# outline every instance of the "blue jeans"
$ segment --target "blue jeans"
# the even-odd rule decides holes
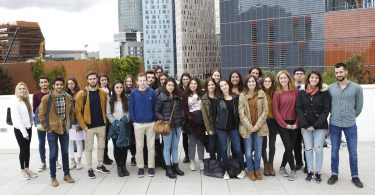
[[[39,143],[39,150],[40,158],[41,162],[45,164],[46,162],[46,152],[45,147],[46,139],[46,135],[47,135],[46,131],[41,131],[37,130],[37,132]],[[56,162],[58,159],[58,153],[57,151]],[[58,151],[58,146],[57,149]]]
[[[320,172],[322,168],[323,158],[323,146],[325,137],[327,133],[327,130],[321,129],[317,129],[313,131],[305,130],[307,129],[301,128],[304,142],[305,153],[307,166],[309,172],[314,172],[312,171]],[[315,159],[314,161],[314,156],[313,152],[315,152]],[[314,167],[314,162],[315,164],[315,170]]]
[[[233,150],[234,148],[234,153],[236,157],[239,157],[239,161],[241,169],[244,170],[244,161],[241,147],[240,140],[240,135],[238,130],[237,129],[229,130],[230,131],[226,130],[217,129],[216,132],[216,134],[218,138],[218,143],[219,143],[222,160],[222,164],[226,167],[226,164],[228,160],[227,151],[228,144],[227,143],[227,138],[229,137],[232,144]]]
[[[176,128],[172,128],[170,129],[170,133],[167,135],[163,135],[164,146],[163,150],[163,154],[165,162],[166,165],[170,167],[171,163],[176,164],[178,163],[178,146],[182,130],[181,126]],[[171,159],[171,153],[172,155],[172,162]]]
[[[263,136],[258,136],[257,133],[252,133],[249,138],[244,138],[245,150],[245,154],[248,172],[253,171],[259,171],[260,169],[260,165],[262,150]],[[253,166],[252,154],[253,148],[254,150],[254,164]],[[253,147],[254,145],[254,149]]]
[[[340,127],[330,124],[330,128],[331,150],[331,167],[332,175],[338,175],[339,171],[338,169],[339,165],[339,151],[341,142],[342,130],[344,133],[346,138],[348,151],[349,151],[349,156],[351,175],[353,177],[358,177],[358,169],[357,148],[357,127],[358,126],[354,125],[350,127]]]
[[[49,146],[50,154],[49,158],[50,168],[50,173],[51,177],[56,177],[56,164],[58,149],[58,139],[60,142],[61,151],[62,159],[62,163],[63,167],[64,175],[69,175],[69,154],[68,150],[69,144],[69,136],[67,131],[64,132],[64,134],[58,134],[52,131],[48,132],[47,133],[47,138]]]

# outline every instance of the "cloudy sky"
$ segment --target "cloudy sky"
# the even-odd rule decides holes
[[[77,50],[84,49],[84,45],[88,44],[87,50],[92,51],[97,51],[100,42],[106,42],[113,41],[113,34],[118,33],[117,0],[0,0],[0,23],[5,23],[11,21],[27,21],[38,22],[41,28],[46,41],[46,50]]]

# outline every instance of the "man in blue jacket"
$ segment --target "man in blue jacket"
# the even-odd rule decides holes
[[[136,88],[131,92],[130,96],[129,113],[134,126],[134,131],[136,142],[136,155],[138,171],[138,176],[143,178],[144,174],[144,159],[143,155],[144,141],[144,135],[146,135],[148,154],[148,176],[153,177],[155,173],[154,171],[155,165],[155,133],[153,129],[154,123],[154,106],[156,102],[156,97],[153,89],[147,86],[146,76],[143,72],[137,75],[137,80],[138,88]]]

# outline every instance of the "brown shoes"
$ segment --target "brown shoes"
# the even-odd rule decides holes
[[[67,181],[69,183],[74,183],[75,181],[70,175],[66,175],[65,177],[64,175],[64,181]]]
[[[259,171],[255,171],[255,176],[257,180],[262,180],[262,177],[260,171],[258,170]]]
[[[255,181],[256,181],[257,178],[256,177],[254,171],[252,171],[248,173],[248,176],[250,180]]]
[[[51,180],[51,184],[49,184],[53,187],[57,187],[59,184],[57,180],[55,179],[57,178],[52,177]]]
[[[265,163],[264,166],[264,174],[265,176],[269,176],[270,175],[269,164],[270,163]]]
[[[275,171],[273,165],[273,163],[269,163],[268,166],[269,172],[271,176],[275,176]]]

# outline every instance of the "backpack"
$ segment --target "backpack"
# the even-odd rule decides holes
[[[204,170],[203,174],[210,177],[223,178],[225,172],[224,168],[223,168],[218,160],[206,159],[204,161]]]
[[[39,116],[39,114],[40,104],[35,111],[35,113],[33,117],[33,119],[34,123],[38,130],[45,131],[41,124],[41,123],[38,116]],[[47,95],[49,96],[47,106],[46,118],[46,122],[50,121],[49,120],[49,117],[48,112],[49,114],[52,103],[52,97],[51,95]]]
[[[227,172],[230,178],[237,178],[237,175],[241,173],[242,169],[241,171],[239,160],[235,158],[232,158],[228,160],[227,165]]]
[[[11,126],[13,125],[11,115],[11,108],[9,107],[7,108],[6,123]]]

